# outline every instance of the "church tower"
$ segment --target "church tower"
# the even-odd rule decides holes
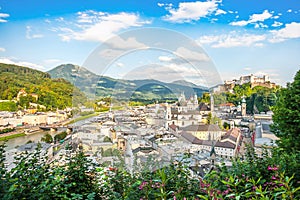
[[[243,117],[246,116],[246,101],[244,95],[242,99],[241,109],[241,113]]]
[[[214,94],[210,93],[210,109],[213,116],[214,108],[214,102],[213,95]]]

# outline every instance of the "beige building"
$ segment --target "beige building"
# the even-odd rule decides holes
[[[204,140],[216,140],[220,138],[224,133],[219,127],[219,126],[214,124],[212,125],[206,124],[203,124],[199,125],[191,125],[180,129],[186,132],[190,133],[199,139]]]

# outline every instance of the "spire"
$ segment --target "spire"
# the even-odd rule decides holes
[[[210,107],[211,111],[211,112],[213,116],[214,108],[214,100],[213,95],[214,94],[210,93],[210,105],[211,109]]]
[[[213,142],[212,144],[212,148],[210,153],[210,157],[212,164],[213,167],[215,162],[216,157],[215,146]]]

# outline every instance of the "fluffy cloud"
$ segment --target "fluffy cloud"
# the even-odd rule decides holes
[[[227,48],[231,47],[250,46],[252,45],[257,46],[262,46],[262,42],[266,39],[266,35],[245,34],[240,34],[236,32],[232,32],[228,34],[205,36],[200,37],[197,41],[201,44],[210,44],[214,48]]]
[[[46,69],[43,66],[36,64],[24,61],[18,61],[14,59],[15,60],[8,58],[0,58],[0,63],[11,64],[20,66],[29,67],[35,69],[42,70]]]
[[[115,14],[111,14],[102,12],[90,11],[84,12],[78,12],[76,21],[73,25],[73,27],[67,27],[69,28],[63,27],[59,28],[60,32],[59,36],[60,36],[63,41],[77,40],[92,41],[98,41],[102,42],[116,35],[120,31],[132,27],[139,27],[145,24],[151,23],[148,21],[141,21],[139,16],[135,14],[131,13],[127,13],[123,12]]]
[[[178,8],[173,8],[173,5],[169,5],[165,6],[165,5],[160,5],[165,7],[165,9],[170,13],[167,15],[163,18],[164,20],[176,23],[182,23],[187,22],[196,21],[203,17],[205,17],[211,14],[216,11],[217,11],[219,1],[211,0],[213,1],[209,1],[201,2],[203,1],[189,2],[183,2],[179,3]],[[218,14],[223,14],[225,11],[220,10],[219,9]]]
[[[5,52],[7,50],[4,48],[0,47],[0,52]]]
[[[264,10],[264,12],[260,14],[255,14],[251,15],[247,21],[245,20],[237,21],[235,22],[231,22],[230,25],[235,26],[245,26],[251,23],[262,22],[272,17],[272,12],[271,14],[268,10]]]
[[[227,12],[221,9],[218,9],[215,14],[215,15],[226,14]]]
[[[273,36],[271,40],[270,38],[270,42],[279,42],[283,41],[287,39],[300,38],[300,23],[295,22],[291,22],[293,23],[287,24],[286,23],[285,27],[279,30],[274,30],[270,32],[274,35]]]
[[[275,21],[274,22],[271,26],[274,27],[278,27],[283,25],[283,23]]]
[[[165,62],[169,62],[172,61],[173,58],[168,56],[160,56],[158,57],[159,61]]]
[[[7,22],[7,21],[6,17],[7,19],[10,15],[6,13],[0,13],[0,23],[3,23]]]

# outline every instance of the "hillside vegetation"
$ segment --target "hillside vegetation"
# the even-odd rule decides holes
[[[68,107],[72,107],[73,104],[77,104],[84,101],[86,99],[83,93],[77,88],[73,86],[70,82],[65,80],[61,78],[57,79],[52,79],[50,74],[46,73],[36,70],[30,68],[7,64],[0,63],[0,99],[5,100],[16,100],[17,95],[20,90],[23,89],[29,94],[37,94],[38,98],[36,99],[29,95],[22,97],[17,104],[21,107],[28,107],[30,102],[35,103],[46,106],[46,109],[57,108],[62,109]],[[7,106],[15,108],[14,106],[10,105],[11,103]]]
[[[214,94],[215,104],[225,103],[223,102],[229,102],[235,104],[236,106],[240,104],[242,99],[244,96],[247,104],[247,113],[252,114],[270,111],[273,106],[275,105],[279,95],[280,87],[278,86],[274,88],[270,88],[259,86],[258,86],[251,88],[250,83],[247,83],[242,85],[237,85],[233,88],[234,93],[227,92],[220,94]]]

